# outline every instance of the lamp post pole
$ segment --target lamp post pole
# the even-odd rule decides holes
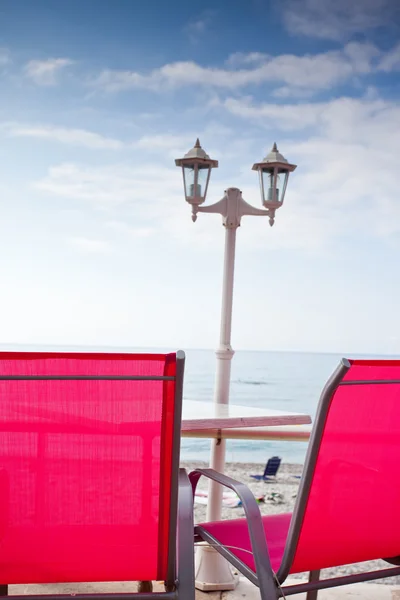
[[[216,351],[217,362],[214,398],[214,403],[227,405],[229,401],[231,365],[234,352],[231,346],[231,334],[233,299],[235,251],[237,227],[231,227],[225,229],[225,245],[223,279],[220,336],[219,345]],[[221,516],[222,496],[222,487],[211,480],[209,500],[207,507],[207,521],[219,520]],[[226,441],[221,439],[212,439],[210,467],[223,473],[225,463]]]
[[[216,407],[229,404],[231,363],[234,352],[231,346],[231,338],[236,232],[241,223],[242,215],[268,216],[270,225],[274,223],[275,212],[283,203],[289,172],[293,171],[297,166],[289,164],[277,150],[276,145],[263,161],[254,165],[253,169],[259,171],[262,202],[266,209],[259,209],[250,205],[243,198],[239,188],[229,187],[220,201],[208,206],[201,206],[206,196],[211,170],[218,166],[218,162],[211,159],[204,151],[197,140],[194,148],[187,153],[184,158],[175,160],[178,167],[182,165],[186,200],[192,205],[192,220],[196,221],[198,212],[220,214],[225,228],[225,244],[220,334],[219,346],[216,352],[217,362],[214,401]],[[203,591],[232,590],[235,586],[235,581],[227,561],[210,546],[202,545],[196,552],[196,587]],[[207,521],[220,521],[222,506],[222,487],[212,480],[209,485],[207,512]],[[225,463],[226,441],[221,439],[213,439],[211,445],[210,467],[219,472],[224,472]]]

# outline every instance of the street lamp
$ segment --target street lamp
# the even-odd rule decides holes
[[[231,332],[236,234],[236,230],[240,226],[242,215],[268,216],[270,225],[274,224],[276,210],[283,205],[289,175],[297,166],[289,163],[279,152],[275,143],[269,154],[260,162],[251,167],[259,172],[261,199],[264,208],[260,209],[249,204],[243,199],[240,189],[232,187],[227,189],[222,199],[214,204],[202,206],[206,198],[212,168],[218,168],[218,161],[211,159],[201,147],[198,138],[194,147],[182,158],[175,161],[176,165],[182,168],[186,202],[192,205],[192,220],[196,221],[198,212],[221,214],[225,228],[225,249],[222,300],[220,342],[216,352],[217,362],[214,401],[216,405],[229,405],[229,397],[231,362],[234,352],[231,346]],[[198,550],[196,557],[196,587],[204,591],[235,589],[235,583],[227,562],[210,547],[204,547]],[[222,487],[214,482],[210,482],[207,510],[207,521],[217,521],[221,519],[222,496]],[[226,445],[225,440],[212,440],[210,466],[220,472],[224,472]]]
[[[186,201],[194,207],[198,206],[204,202],[206,197],[212,168],[218,168],[218,161],[211,159],[201,147],[199,139],[197,139],[194,147],[181,159],[175,159],[176,166],[182,166],[184,188]],[[192,220],[196,221],[197,218],[195,210],[192,214]]]
[[[260,163],[254,163],[252,169],[259,172],[260,187],[262,202],[264,206],[269,212],[270,217],[269,222],[271,226],[274,224],[275,215],[275,211],[282,206],[284,200],[289,174],[296,169],[296,165],[290,164],[288,162],[278,150],[275,142],[272,149],[269,153]]]

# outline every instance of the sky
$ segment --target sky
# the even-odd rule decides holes
[[[235,350],[288,350],[353,353],[400,354],[400,170],[400,5],[397,0],[220,0],[216,2],[101,0],[0,0],[0,343],[188,348],[214,348],[218,345],[225,231],[218,215],[200,214],[196,223],[191,222],[190,206],[185,202],[181,174],[173,160],[184,155],[199,137],[203,147],[220,165],[213,170],[206,203],[219,201],[229,186],[241,188],[245,201],[261,208],[257,176],[250,167],[264,157],[275,141],[286,158],[299,167],[290,177],[284,204],[277,213],[274,228],[264,218],[244,217],[237,236],[232,345]]]

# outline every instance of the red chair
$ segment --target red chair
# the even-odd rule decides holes
[[[194,578],[192,502],[191,486],[184,470],[179,471],[179,462],[184,354],[16,353],[4,353],[0,354],[0,581],[3,593],[7,593],[7,584],[55,583],[164,580],[166,591],[160,595],[165,600],[184,598],[194,599]],[[149,594],[112,594],[116,598],[149,598]],[[75,595],[78,600],[88,595]]]
[[[271,599],[307,591],[310,598],[316,598],[315,590],[358,582],[372,580],[400,574],[399,566],[376,571],[320,580],[319,573],[321,569],[382,558],[391,564],[400,565],[400,481],[397,475],[400,463],[400,361],[348,361],[344,359],[323,390],[312,433],[294,513],[261,517],[259,508],[252,494],[245,485],[209,469],[195,471],[189,475],[195,490],[199,476],[204,475],[234,490],[240,498],[245,509],[246,519],[201,524],[195,529],[196,539],[209,542],[244,575],[259,587],[263,600]],[[289,574],[311,571],[310,582],[281,587]]]

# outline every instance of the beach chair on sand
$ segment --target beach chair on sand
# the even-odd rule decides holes
[[[267,462],[264,471],[262,475],[257,474],[255,475],[249,475],[253,478],[259,481],[274,481],[277,473],[279,469],[281,462],[281,458],[276,456],[272,456]]]
[[[139,581],[139,589],[150,592],[152,580],[165,581],[165,591],[157,594],[160,600],[194,599],[193,501],[191,487],[185,471],[178,468],[179,462],[184,354],[9,353],[2,352],[0,359],[0,593],[7,594],[7,584]],[[151,594],[133,593],[136,586],[132,585],[132,594],[74,594],[74,600],[101,598],[109,600],[150,598]],[[29,596],[14,596],[26,600]]]
[[[400,461],[400,361],[348,361],[344,359],[325,387],[320,400],[293,514],[281,514],[262,517],[252,494],[245,485],[209,469],[195,471],[189,475],[194,489],[200,476],[204,475],[235,491],[241,499],[247,519],[200,524],[195,530],[196,539],[208,541],[243,574],[260,589],[262,599],[267,600],[307,591],[309,599],[316,598],[316,590],[363,581],[368,581],[400,574],[400,484],[396,475]],[[319,571],[325,568],[367,561],[382,558],[396,567],[320,580]],[[309,583],[282,586],[288,574],[310,572]]]

